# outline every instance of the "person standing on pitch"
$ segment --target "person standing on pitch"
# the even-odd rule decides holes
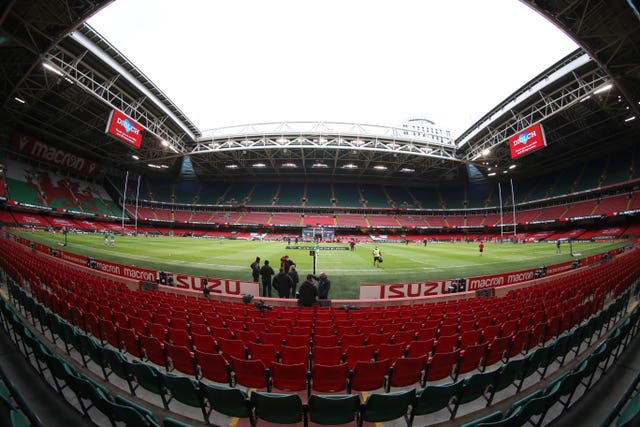
[[[484,248],[484,243],[481,241],[479,244],[479,252],[480,256],[482,256]]]
[[[280,298],[289,298],[292,285],[292,281],[290,275],[285,272],[284,268],[280,268],[279,272],[273,279],[273,286],[277,291]]]
[[[291,265],[290,269],[288,274],[291,279],[292,283],[291,284],[291,297],[295,299],[296,293],[296,289],[299,282],[299,276],[295,265]]]
[[[250,267],[252,271],[253,281],[255,282],[259,282],[260,272],[261,269],[260,264],[260,257],[256,257],[255,261],[250,265]]]
[[[375,267],[379,267],[379,263],[380,263],[382,258],[382,254],[379,248],[377,246],[373,249],[372,253],[373,257],[373,266]]]
[[[306,279],[301,285],[299,291],[298,298],[298,302],[300,306],[307,307],[312,307],[316,300],[318,295],[318,291],[313,281],[314,277],[312,274],[308,274]]]
[[[556,254],[561,254],[561,241],[558,239],[556,242]]]
[[[272,297],[272,277],[275,273],[271,266],[269,265],[269,261],[265,260],[264,264],[260,270],[260,274],[262,277],[262,283],[263,297]]]
[[[326,273],[322,272],[319,276],[318,289],[318,299],[321,300],[327,300],[328,298],[329,291],[331,287],[331,282],[329,278],[327,277]]]

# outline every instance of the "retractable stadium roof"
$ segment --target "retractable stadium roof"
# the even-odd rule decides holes
[[[27,2],[11,2],[0,13],[0,100],[2,106],[0,127],[5,140],[15,131],[25,132],[87,157],[104,162],[115,170],[132,170],[147,175],[178,176],[183,159],[188,156],[199,179],[233,180],[264,179],[364,180],[415,185],[456,184],[469,180],[468,165],[474,165],[489,179],[533,176],[633,147],[640,121],[640,21],[635,1],[523,1],[571,36],[581,47],[516,91],[455,140],[417,139],[397,129],[350,123],[285,123],[259,124],[201,132],[152,82],[113,46],[83,21],[109,2],[105,1],[34,0]],[[106,120],[113,107],[121,110],[146,127],[139,151],[104,134]],[[547,147],[512,162],[507,140],[512,135],[539,121],[546,131]],[[148,164],[165,165],[164,169],[151,169]]]

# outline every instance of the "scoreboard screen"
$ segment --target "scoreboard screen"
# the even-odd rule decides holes
[[[546,140],[543,127],[539,122],[525,129],[509,138],[509,143],[512,160],[530,153],[546,146]]]
[[[110,115],[107,123],[106,132],[120,140],[132,145],[137,148],[140,148],[142,140],[142,136],[143,127],[132,119],[117,109],[113,109]]]
[[[302,238],[306,240],[307,239],[312,240],[319,239],[326,240],[335,238],[335,229],[331,227],[307,227],[302,230]]]

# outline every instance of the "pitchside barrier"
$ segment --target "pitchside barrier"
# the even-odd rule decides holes
[[[548,277],[565,273],[576,268],[576,261],[581,269],[602,262],[604,253],[547,266],[545,278],[536,278],[536,268],[504,273],[466,278],[466,292],[450,292],[451,287],[458,279],[418,282],[383,284],[361,284],[359,300],[332,300],[332,306],[340,306],[352,304],[359,305],[388,305],[392,300],[394,304],[414,304],[418,298],[433,297],[440,300],[473,298],[479,296],[490,296],[496,294],[496,290],[511,285],[538,283]],[[158,289],[169,292],[187,295],[203,295],[205,281],[210,296],[233,301],[241,300],[243,295],[259,296],[259,282],[253,282],[170,273],[165,273],[171,277],[171,286],[166,286],[159,283],[161,275],[160,271],[95,259],[57,249],[54,256],[66,262],[92,269],[102,273],[121,277],[131,287],[133,282],[140,289],[151,288],[150,284],[156,284]],[[5,236],[48,256],[52,256],[51,247],[5,232]],[[296,305],[296,299],[265,298],[261,297],[277,305]],[[607,252],[610,258],[624,251],[624,248]]]
[[[383,284],[360,284],[360,299],[396,299],[422,297],[437,296],[448,294],[457,279],[445,280],[403,283]],[[517,284],[537,279],[536,273],[540,268],[532,268],[518,271],[466,278],[466,290],[475,292],[486,289],[492,289],[508,285]],[[577,265],[583,268],[601,262],[604,254],[597,254],[586,257],[552,265],[546,267],[546,277],[551,276],[575,269]],[[611,251],[607,252],[612,256],[621,251]]]

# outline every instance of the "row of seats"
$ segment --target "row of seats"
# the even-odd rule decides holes
[[[113,372],[128,381],[132,395],[140,385],[160,395],[163,404],[167,410],[172,399],[178,399],[189,405],[200,407],[206,421],[221,394],[234,394],[250,403],[253,412],[243,412],[245,417],[259,417],[275,423],[291,423],[309,419],[315,423],[328,410],[344,409],[343,405],[329,406],[333,398],[309,393],[307,404],[303,404],[300,395],[291,392],[295,379],[289,375],[283,378],[275,373],[266,392],[254,392],[249,400],[238,388],[226,387],[163,373],[152,365],[135,361],[129,362],[125,356],[115,350],[100,344],[55,314],[48,311],[43,319],[34,305],[27,303],[30,297],[16,286],[12,286],[11,294],[33,319],[37,319],[43,329],[46,324],[52,338],[63,341],[70,356],[72,346],[80,353],[86,367],[91,359],[100,366],[107,382]],[[512,360],[494,370],[486,371],[452,383],[400,390],[388,393],[372,393],[364,403],[348,389],[343,404],[353,408],[351,422],[357,415],[361,421],[385,421],[381,417],[389,417],[392,411],[387,408],[384,415],[374,415],[383,401],[405,409],[394,413],[396,418],[406,415],[410,426],[414,416],[426,415],[438,409],[447,409],[453,419],[459,406],[483,396],[489,407],[495,394],[513,385],[518,392],[527,378],[537,373],[542,380],[550,364],[557,362],[561,367],[569,353],[579,354],[581,345],[587,346],[623,314],[628,301],[628,291],[597,316],[550,344],[539,348],[526,357]],[[594,353],[599,363],[604,361],[603,372],[611,361],[619,356],[620,348],[625,348],[638,331],[638,318],[640,310],[636,309],[616,330]],[[59,372],[59,379],[79,383],[69,376],[69,369],[59,369],[60,361],[52,362],[52,358],[44,356],[46,364],[52,372]],[[580,366],[597,366],[597,363],[583,361],[573,370],[581,373],[581,379],[593,380],[594,369],[588,370]],[[517,416],[524,417],[521,410],[515,409],[500,416],[506,419]],[[245,374],[254,382],[261,376],[260,372],[250,371]],[[31,335],[22,329],[23,338],[33,346]],[[5,306],[3,314],[5,318],[16,319]],[[288,393],[270,394],[271,386]],[[329,384],[332,378],[322,377],[329,387],[341,387]],[[345,392],[343,388],[329,388],[330,392]],[[602,347],[611,349],[604,359]],[[538,394],[547,396],[551,386]],[[566,395],[569,385],[564,385],[562,396]],[[248,387],[264,388],[263,384],[254,384]],[[313,416],[313,408],[323,408]],[[235,371],[245,373],[243,366]],[[569,405],[570,396],[563,404]],[[111,416],[116,416],[111,405]],[[559,397],[560,393],[553,392],[553,396]],[[545,402],[554,404],[549,397]],[[577,382],[570,382],[575,389]],[[31,305],[33,312],[26,310]],[[36,348],[35,353],[43,352]],[[340,411],[344,418],[346,412]],[[278,411],[270,413],[276,407]]]
[[[607,335],[606,339],[597,346],[594,351],[584,357],[570,370],[551,382],[545,388],[540,388],[513,403],[507,410],[493,412],[483,417],[463,425],[463,427],[516,426],[524,425],[533,419],[534,425],[542,425],[549,410],[555,405],[561,406],[561,412],[566,411],[573,402],[573,398],[580,395],[577,391],[581,388],[581,393],[587,392],[607,370],[629,345],[631,340],[636,337],[639,331],[640,306],[636,305],[635,309],[623,322]],[[640,420],[640,406],[635,402],[631,401],[622,412],[623,404],[618,408],[614,408],[608,416],[599,424],[603,427],[610,427],[617,417],[616,427],[628,427],[637,425]],[[639,375],[636,383],[640,380]]]
[[[7,375],[1,365],[0,367],[0,419],[10,422],[12,427],[19,427],[32,425],[38,427],[43,425],[36,413],[32,410],[27,400],[18,389]]]

